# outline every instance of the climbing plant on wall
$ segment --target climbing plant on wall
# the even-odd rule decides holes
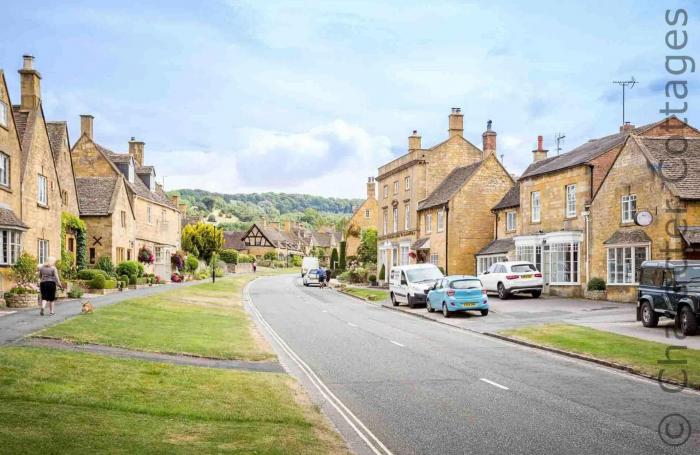
[[[87,230],[85,222],[74,215],[66,212],[62,212],[61,233],[61,260],[64,261],[69,258],[70,253],[66,248],[66,233],[70,231],[76,236],[76,269],[81,270],[85,268],[87,264]]]

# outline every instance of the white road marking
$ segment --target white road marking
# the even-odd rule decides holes
[[[392,340],[390,340],[391,343],[400,347],[404,347],[406,346],[402,344]]]
[[[297,365],[321,394],[334,408],[367,445],[374,454],[379,455],[394,455],[345,405],[338,397],[333,394],[330,390],[308,365],[295,353],[267,322],[262,315],[253,304],[246,286],[245,295],[245,299],[248,303],[248,307],[280,347]]]
[[[329,311],[325,310],[322,310],[322,313],[326,313]]]
[[[495,386],[504,390],[509,390],[509,388],[507,387],[485,378],[480,378],[480,380],[491,385]]]
[[[353,323],[349,322],[347,324],[352,327],[357,327],[359,326]]]

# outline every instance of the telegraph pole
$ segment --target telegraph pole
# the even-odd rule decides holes
[[[626,87],[632,88],[638,83],[633,76],[629,80],[623,81],[614,81],[611,83],[619,85],[622,87],[623,98],[622,99],[622,125],[626,125],[625,108],[625,93]]]

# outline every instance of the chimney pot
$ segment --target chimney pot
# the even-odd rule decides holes
[[[372,199],[376,198],[376,184],[375,179],[374,177],[370,177],[368,178],[367,187],[367,197],[368,199]]]
[[[21,96],[20,105],[22,110],[31,110],[36,109],[40,106],[41,100],[41,92],[40,83],[41,77],[39,72],[35,70],[33,65],[34,57],[28,54],[23,56],[23,64],[22,69],[18,70],[20,77],[20,92]]]
[[[541,135],[539,135],[537,139],[538,143],[537,148],[538,151],[542,151],[543,149],[543,136]]]
[[[409,142],[408,147],[409,151],[422,149],[421,148],[421,138],[422,137],[417,134],[417,130],[413,130],[413,134],[409,137]]]
[[[636,127],[628,121],[626,121],[620,128],[620,133],[633,130]]]
[[[488,119],[487,124],[487,130],[482,134],[483,146],[483,154],[484,158],[490,154],[496,152],[496,143],[497,133],[492,130],[492,121]]]
[[[537,140],[537,149],[533,151],[533,161],[535,162],[543,160],[547,158],[548,150],[543,149],[543,137],[542,135],[538,135]]]
[[[24,56],[23,54],[23,69],[26,70],[33,70],[33,66],[34,56],[33,56],[29,54],[25,54]]]
[[[449,137],[458,136],[463,136],[463,116],[461,113],[461,108],[453,107],[450,114],[449,119]]]
[[[93,140],[93,121],[94,117],[88,114],[84,114],[80,116],[81,136],[84,135],[88,137],[88,139]]]

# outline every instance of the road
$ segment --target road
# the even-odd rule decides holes
[[[700,445],[700,394],[663,392],[656,383],[613,370],[516,345],[361,302],[330,290],[302,287],[298,277],[282,276],[259,279],[249,285],[250,311],[280,354],[281,362],[297,376],[358,453],[430,454],[501,453],[543,454],[562,453],[571,454],[610,453],[618,454],[699,453]],[[696,427],[687,443],[673,448],[660,440],[658,429],[663,417],[677,412]]]

